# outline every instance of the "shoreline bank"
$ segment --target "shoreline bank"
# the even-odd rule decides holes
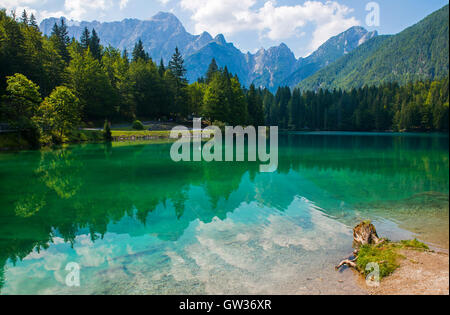
[[[370,295],[449,295],[449,255],[443,251],[420,251],[408,249],[404,249],[399,252],[404,257],[400,263],[400,267],[390,276],[382,280],[379,287],[371,288],[362,280],[364,286]]]

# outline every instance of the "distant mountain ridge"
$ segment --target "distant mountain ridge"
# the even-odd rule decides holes
[[[377,32],[369,32],[361,27],[353,27],[337,36],[333,37],[321,46],[316,52],[305,58],[296,59],[294,53],[284,44],[267,49],[261,49],[254,54],[249,53],[245,54],[235,47],[232,43],[228,43],[223,35],[219,34],[214,38],[207,32],[197,35],[190,34],[175,15],[168,13],[160,12],[148,20],[128,19],[118,22],[78,22],[66,20],[70,36],[79,39],[84,28],[95,29],[99,35],[103,45],[131,51],[138,40],[142,40],[145,48],[156,63],[162,58],[167,64],[177,46],[185,58],[188,80],[192,82],[205,74],[210,62],[214,57],[220,67],[227,66],[230,72],[237,74],[243,84],[247,86],[253,83],[260,87],[266,87],[273,91],[282,85],[293,86],[344,55],[350,52],[363,43],[378,35]],[[40,28],[44,34],[49,35],[54,24],[59,22],[59,18],[50,18],[42,21]]]
[[[386,36],[379,36],[368,41],[332,64],[323,68],[301,82],[298,87],[303,90],[316,90],[320,88],[329,89],[340,88],[345,89],[356,88],[366,85],[378,85],[388,82],[395,82],[402,84],[415,81],[439,79],[449,75],[449,4],[433,13],[418,23],[408,28],[396,35]]]

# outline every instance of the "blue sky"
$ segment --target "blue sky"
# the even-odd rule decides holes
[[[334,1],[316,0],[305,1],[301,0],[108,0],[0,0],[0,7],[20,11],[25,8],[36,13],[39,19],[52,16],[64,16],[76,20],[89,20],[112,21],[127,18],[149,19],[160,10],[174,13],[182,22],[188,31],[195,34],[206,30],[214,36],[221,32],[241,50],[254,52],[261,47],[267,48],[284,42],[293,50],[297,57],[309,54],[330,37],[336,35],[354,25],[360,25],[370,30],[377,30],[382,34],[394,34],[417,22],[429,14],[445,5],[449,1],[439,0],[380,0],[376,1],[362,0],[338,0]],[[366,10],[366,5],[370,2],[378,3],[379,11],[379,26],[366,25],[366,17],[370,12]]]

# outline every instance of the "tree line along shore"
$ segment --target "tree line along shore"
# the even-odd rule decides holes
[[[279,126],[283,130],[372,131],[448,131],[449,115],[448,77],[432,81],[421,81],[400,85],[394,82],[375,86],[366,86],[349,90],[327,90],[303,91],[281,86],[274,95],[269,90],[253,85],[246,87],[241,84],[238,77],[228,71],[227,67],[220,68],[213,58],[206,74],[191,84],[187,81],[183,57],[177,48],[167,65],[163,59],[158,64],[151,59],[139,39],[131,53],[111,47],[103,47],[95,30],[85,29],[80,39],[70,38],[64,20],[54,25],[51,36],[43,36],[33,15],[29,16],[25,10],[20,17],[9,15],[3,10],[0,14],[0,123],[5,123],[14,133],[0,132],[0,146],[37,147],[68,142],[101,141],[121,134],[116,130],[108,131],[110,123],[129,122],[130,126],[139,119],[176,122],[186,122],[195,117],[202,117],[211,124],[220,126],[229,125]],[[105,126],[105,132],[82,129]]]

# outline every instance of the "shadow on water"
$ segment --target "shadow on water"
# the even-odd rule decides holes
[[[448,136],[352,135],[338,134],[296,134],[280,136],[279,167],[276,173],[259,173],[259,163],[173,163],[169,156],[170,144],[151,145],[117,146],[113,144],[73,146],[57,150],[34,151],[0,155],[0,263],[3,267],[9,260],[14,264],[34,251],[40,252],[48,249],[55,237],[61,237],[66,243],[75,244],[77,235],[88,234],[93,242],[104,237],[107,232],[124,233],[135,236],[153,234],[166,241],[177,241],[192,221],[210,223],[216,218],[223,220],[243,203],[256,203],[262,209],[266,207],[284,211],[299,197],[309,199],[327,215],[349,226],[361,218],[379,217],[402,222],[404,227],[420,233],[417,222],[422,217],[430,217],[435,222],[448,215],[449,163]],[[0,289],[4,281],[4,270],[0,267]],[[438,211],[441,215],[429,215],[429,208]],[[131,227],[122,222],[132,219]],[[303,225],[310,224],[305,216]],[[442,227],[448,231],[448,223]]]

